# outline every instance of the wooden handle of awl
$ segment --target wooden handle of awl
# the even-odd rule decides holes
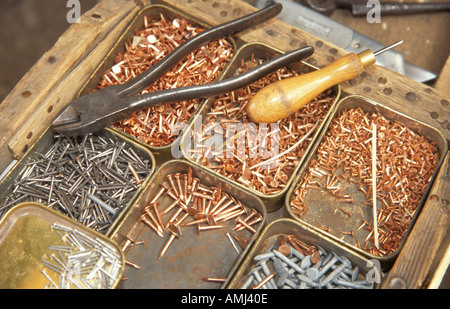
[[[328,66],[313,72],[289,78],[275,82],[267,86],[260,90],[250,99],[246,108],[247,114],[251,121],[257,123],[271,123],[285,118],[296,112],[302,107],[328,88],[358,76],[363,72],[365,68],[375,62],[375,58],[369,49],[359,54],[351,53],[344,56]]]

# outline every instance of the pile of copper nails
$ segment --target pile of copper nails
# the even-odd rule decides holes
[[[439,156],[436,143],[414,132],[407,127],[395,121],[388,120],[382,114],[365,112],[360,108],[343,111],[333,120],[316,152],[316,158],[312,159],[290,202],[291,212],[301,218],[308,212],[307,195],[317,190],[324,190],[335,197],[337,211],[344,213],[350,219],[359,204],[369,209],[373,207],[372,193],[371,144],[371,129],[373,122],[377,129],[377,172],[376,176],[377,226],[379,233],[379,247],[374,246],[374,226],[371,217],[358,223],[351,231],[334,231],[326,226],[318,227],[336,236],[348,235],[352,237],[355,246],[376,256],[387,256],[394,253],[400,246],[439,161]],[[347,192],[349,184],[356,186],[357,192],[361,192],[365,200],[357,199]],[[365,239],[363,244],[355,238],[357,233],[365,233]]]
[[[122,84],[132,79],[148,69],[157,62],[167,55],[187,39],[203,31],[202,27],[194,25],[182,18],[176,18],[170,21],[161,14],[160,19],[154,20],[144,19],[144,29],[137,31],[132,41],[126,44],[126,50],[123,54],[119,53],[115,58],[115,65],[102,75],[101,81],[98,85],[98,89],[117,84]],[[200,104],[200,100],[196,99],[142,109],[126,119],[114,124],[116,128],[151,146],[162,147],[171,144],[178,136]],[[233,45],[226,39],[221,39],[203,46],[185,57],[186,58],[154,83],[148,86],[142,93],[194,85],[205,84],[216,80],[225,66],[231,59],[233,55]]]
[[[208,139],[208,132],[214,132],[214,134],[223,134],[223,138],[226,142],[217,149],[212,145],[197,145],[187,150],[187,156],[198,163],[246,187],[266,195],[275,195],[285,189],[292,174],[306,150],[313,137],[312,131],[323,121],[335,98],[331,88],[327,90],[290,117],[277,122],[275,126],[271,124],[257,124],[251,123],[246,114],[245,108],[248,101],[258,90],[278,80],[298,75],[298,71],[288,68],[282,68],[245,87],[217,97],[214,101],[203,123],[202,130],[196,130],[194,140],[202,141]],[[245,127],[244,134],[252,134],[258,143],[253,145],[240,136],[243,131],[236,130],[233,136],[227,136],[230,129],[235,124]],[[256,59],[252,56],[250,60],[246,61],[242,60],[237,73],[241,73],[263,62],[261,59]],[[287,150],[290,150],[269,164],[265,164],[266,160]],[[228,152],[230,147],[230,143],[234,143],[231,147],[236,150],[230,156]],[[298,146],[293,147],[301,139],[310,133]],[[238,149],[244,149],[244,153],[239,153]]]
[[[184,228],[194,227],[198,233],[211,230],[225,229],[230,241],[238,253],[245,249],[255,234],[263,218],[262,214],[254,208],[250,208],[222,190],[221,184],[215,187],[204,185],[201,180],[193,175],[192,167],[185,173],[168,174],[160,189],[144,209],[140,219],[159,236],[164,238],[164,233],[169,233],[170,237],[160,252],[159,258],[162,258],[174,240],[182,237]],[[158,206],[169,204],[164,208]],[[240,251],[235,242],[241,247]]]

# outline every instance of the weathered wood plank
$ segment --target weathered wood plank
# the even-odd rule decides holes
[[[441,70],[438,78],[434,86],[436,88],[450,96],[450,90],[449,86],[450,84],[450,54],[449,56],[446,61],[446,62]]]
[[[96,6],[81,17],[81,23],[73,24],[59,39],[51,49],[42,56],[5,99],[0,106],[0,115],[7,121],[0,122],[0,168],[5,168],[11,160],[20,158],[29,145],[31,145],[48,126],[61,109],[74,98],[81,87],[115,42],[125,27],[137,12],[139,8],[134,1],[124,0],[109,0],[99,2]]]

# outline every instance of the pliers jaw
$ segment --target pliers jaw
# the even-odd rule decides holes
[[[52,124],[54,131],[69,136],[75,136],[90,133],[95,133],[102,130],[111,123],[111,114],[118,113],[119,98],[116,96],[120,88],[119,86],[111,86],[80,97],[76,99],[63,109]]]

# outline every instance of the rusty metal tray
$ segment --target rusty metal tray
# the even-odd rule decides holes
[[[314,230],[327,236],[343,246],[347,246],[358,253],[371,259],[378,259],[381,263],[383,270],[389,269],[394,262],[409,234],[418,216],[436,175],[447,151],[447,140],[438,130],[426,124],[420,122],[410,117],[397,112],[379,103],[362,96],[352,95],[341,99],[333,110],[331,116],[328,120],[325,128],[318,139],[307,160],[300,170],[286,197],[284,211],[287,216],[299,221]],[[344,182],[346,192],[355,197],[354,204],[349,204],[352,208],[353,215],[349,217],[336,209],[345,203],[337,203],[337,199],[333,196],[325,193],[325,189],[313,189],[318,193],[308,198],[307,205],[309,211],[300,219],[298,215],[293,213],[290,204],[294,197],[295,191],[307,172],[310,162],[317,158],[317,150],[323,140],[329,126],[333,119],[343,111],[360,107],[365,112],[377,112],[389,120],[395,121],[410,129],[417,134],[426,137],[437,145],[439,156],[439,162],[432,176],[412,218],[408,228],[397,250],[392,254],[381,256],[372,254],[356,245],[355,240],[363,244],[368,233],[357,232],[353,235],[344,235],[338,231],[355,231],[359,227],[363,220],[373,221],[372,207],[362,204],[365,199],[362,192],[358,190],[358,185],[349,181]],[[331,232],[325,231],[323,227],[331,228]],[[378,210],[382,207],[381,203],[377,202]]]
[[[117,288],[133,289],[146,288],[198,289],[211,289],[224,287],[256,238],[264,227],[266,214],[264,206],[259,199],[241,190],[233,184],[218,179],[210,172],[183,160],[172,160],[162,165],[152,178],[148,186],[128,215],[114,232],[112,238],[119,244],[123,244],[129,239],[135,244],[126,251],[126,259],[139,267],[139,270],[131,266],[125,269],[124,276],[128,280],[123,280]],[[211,187],[221,185],[221,190],[240,202],[246,207],[255,209],[262,215],[263,219],[259,224],[248,245],[238,254],[225,234],[230,228],[197,232],[194,226],[181,227],[182,236],[174,240],[164,255],[158,260],[161,251],[169,237],[168,230],[164,231],[164,238],[160,237],[140,220],[145,208],[160,190],[166,176],[170,174],[181,173],[187,173],[191,167],[193,176],[199,178],[202,184]],[[172,203],[171,198],[165,197],[157,207],[162,211]],[[212,277],[226,279],[226,282],[219,283],[204,281],[201,277]],[[162,221],[167,222],[170,212]],[[142,241],[144,245],[137,245]]]
[[[90,229],[79,223],[39,203],[30,202],[20,204],[11,209],[0,221],[0,257],[2,261],[2,270],[0,273],[0,287],[3,289],[41,289],[46,287],[50,282],[45,275],[40,271],[46,269],[40,260],[44,258],[48,259],[53,252],[49,246],[65,245],[60,236],[56,231],[51,229],[52,225],[57,224],[69,228],[77,230],[93,240],[98,239],[114,251],[118,258],[119,266],[119,270],[110,288],[115,288],[121,278],[125,266],[125,262],[123,254],[119,247],[112,241],[103,235]],[[51,278],[54,283],[58,284],[58,276],[51,271],[47,270],[46,274]]]
[[[14,189],[14,182],[20,175],[24,169],[31,160],[35,160],[42,154],[46,153],[55,144],[55,137],[53,129],[50,126],[29,149],[24,155],[6,174],[0,183],[0,200],[3,206],[3,204]],[[150,150],[122,135],[118,134],[110,128],[107,128],[98,133],[100,137],[109,138],[118,143],[125,143],[125,146],[133,149],[136,154],[141,157],[141,159],[148,161],[149,170],[148,173],[134,192],[124,208],[113,218],[113,222],[103,234],[108,236],[115,227],[115,225],[119,223],[137,198],[142,193],[142,189],[148,182],[148,181],[156,169],[155,159]],[[45,201],[37,201],[39,202],[47,206]],[[1,207],[0,210],[5,211]]]
[[[333,107],[337,102],[341,93],[340,85],[332,86],[331,94],[335,96],[329,111],[315,131],[311,136],[312,140],[307,147],[303,156],[299,160],[298,164],[294,167],[284,188],[275,194],[264,194],[256,189],[250,188],[236,181],[233,181],[238,187],[260,198],[266,206],[268,212],[274,211],[283,206],[284,198],[296,174],[305,161],[307,156],[317,137],[321,131]],[[262,60],[280,55],[282,52],[270,46],[260,43],[248,43],[238,49],[232,61],[225,71],[221,78],[226,78],[234,75],[241,64],[252,59],[262,59]],[[181,146],[181,151],[185,159],[196,164],[200,164],[187,152],[191,149],[195,149],[193,145],[195,139],[192,138],[192,134],[196,131],[197,122],[204,122],[208,113],[213,105],[216,98],[213,97],[206,100],[201,107],[199,112],[191,122],[186,130],[182,133]],[[299,73],[306,73],[317,69],[317,68],[303,61],[289,65],[290,68]],[[221,179],[229,179],[215,170],[211,170],[214,175]],[[208,160],[213,163],[214,158]],[[215,139],[213,134],[210,139]]]
[[[288,218],[281,218],[270,223],[263,231],[256,241],[253,247],[248,253],[236,272],[229,284],[227,285],[226,289],[239,289],[243,287],[248,277],[249,272],[256,266],[257,261],[253,260],[255,256],[265,253],[272,248],[277,248],[280,244],[280,236],[285,237],[292,234],[297,239],[310,246],[315,246],[328,253],[333,253],[338,257],[344,256],[350,261],[353,267],[359,267],[358,281],[362,279],[367,275],[369,271],[373,272],[377,270],[377,274],[369,274],[374,283],[374,288],[378,287],[381,280],[381,274],[380,269],[375,268],[380,266],[365,257],[356,253],[341,245],[332,239],[321,234],[298,221]],[[276,282],[278,279],[278,273],[274,278]]]

